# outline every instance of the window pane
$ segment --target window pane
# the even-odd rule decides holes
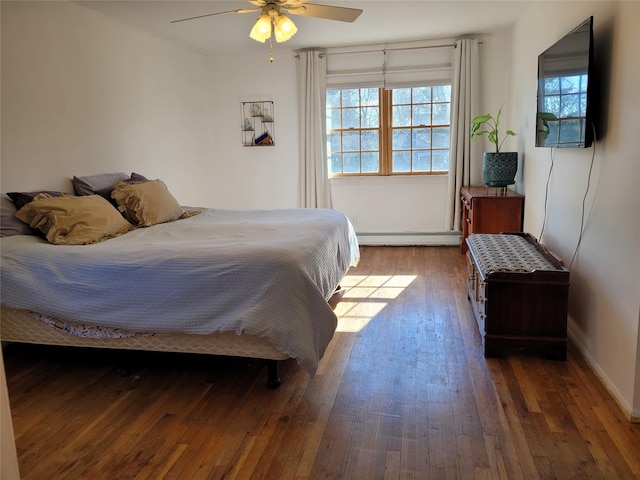
[[[364,152],[362,155],[362,173],[376,173],[380,171],[379,164],[379,156],[378,152]]]
[[[341,110],[337,109],[329,109],[327,117],[327,129],[339,129],[341,126]]]
[[[560,96],[544,96],[544,111],[549,113],[553,113],[558,119],[560,115]]]
[[[411,88],[401,88],[399,89],[392,89],[392,102],[394,105],[405,104],[411,104]]]
[[[379,107],[366,107],[362,109],[362,128],[378,128],[380,125],[379,111]]]
[[[412,170],[415,172],[426,172],[430,171],[431,150],[414,150],[413,155],[413,166]]]
[[[433,102],[450,102],[451,98],[451,89],[450,85],[443,85],[441,86],[436,86],[432,87],[433,89]]]
[[[561,84],[561,89],[563,94],[576,93],[580,91],[580,76],[569,76],[565,77],[562,77]]]
[[[431,148],[431,128],[417,128],[412,130],[413,136],[412,147],[415,149],[427,149]]]
[[[350,132],[342,132],[342,143],[343,141],[342,148],[343,152],[350,151],[360,151],[360,131],[352,131],[354,132],[348,131]]]
[[[431,125],[431,104],[427,104],[425,105],[414,105],[413,110],[413,116],[412,125],[416,126],[425,125]]]
[[[569,117],[578,117],[580,109],[580,94],[572,94],[570,95],[563,95],[561,98],[561,108],[560,115],[562,118]]]
[[[420,103],[431,103],[431,87],[419,87],[417,88],[413,88],[413,104]]]
[[[334,174],[338,173],[342,173],[342,155],[338,153],[333,153],[329,155],[329,157],[330,173]]]
[[[433,125],[450,125],[450,103],[445,103],[443,104],[433,104]]]
[[[580,97],[580,107],[579,116],[584,117],[586,116],[587,96],[586,94],[581,94]]]
[[[557,121],[550,121],[549,124],[549,129],[550,131],[548,136],[547,137],[546,141],[550,144],[558,144],[559,122]]]
[[[560,94],[560,81],[559,77],[544,78],[544,91],[546,95],[553,94]]]
[[[360,173],[360,153],[346,153],[343,155],[344,161],[344,173]]]
[[[393,127],[404,126],[411,126],[411,106],[394,106],[392,109],[393,120],[392,125]]]
[[[356,128],[360,127],[360,108],[346,108],[342,110],[342,129]]]
[[[340,107],[340,98],[341,98],[340,94],[340,90],[327,90],[326,96],[326,100],[327,108],[334,107],[332,108],[339,107]]]
[[[362,88],[361,91],[361,104],[364,106],[379,105],[379,92],[378,88]]]
[[[341,136],[339,132],[329,132],[327,135],[328,152],[337,152],[341,151]]]
[[[580,122],[579,118],[574,120],[565,120],[560,123],[560,143],[575,143],[579,141],[580,137]]]
[[[392,150],[407,150],[411,148],[411,129],[394,129],[392,136]]]
[[[342,91],[342,103],[343,107],[354,107],[360,105],[360,94],[359,89],[346,89]]]
[[[376,130],[366,130],[362,132],[362,145],[361,149],[364,151],[377,151],[380,149],[379,140],[379,132]]]
[[[433,128],[432,133],[432,148],[449,148],[450,144],[449,135],[449,128]]]
[[[432,171],[449,171],[449,150],[432,150]]]
[[[392,172],[410,172],[411,167],[410,152],[406,151],[402,151],[398,152],[394,151],[392,155]]]

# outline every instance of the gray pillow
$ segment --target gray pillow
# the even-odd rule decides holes
[[[4,194],[0,194],[0,237],[19,235],[33,235],[35,232],[25,223],[18,219],[15,215],[17,209],[15,205],[8,195]]]
[[[63,195],[70,195],[63,192],[56,191],[40,190],[35,191],[23,192],[8,192],[7,195],[13,202],[16,209],[19,210],[25,205],[33,201],[36,196],[42,193],[45,193],[51,196],[57,197]]]
[[[123,172],[116,172],[112,173],[105,173],[96,175],[80,177],[74,176],[72,180],[73,185],[76,195],[91,195],[95,194],[100,190],[111,188],[118,182],[131,179],[129,175]]]

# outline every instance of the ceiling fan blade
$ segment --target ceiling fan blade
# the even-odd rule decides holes
[[[173,20],[169,23],[176,23],[191,20],[203,18],[213,16],[226,14],[233,13],[246,13],[255,12],[260,10],[260,8],[243,8],[229,11],[219,12],[191,17],[179,19],[177,20]]]
[[[281,7],[290,13],[296,15],[306,16],[348,22],[352,22],[356,20],[362,12],[364,10],[351,8],[307,3],[292,3],[290,7],[286,6]]]

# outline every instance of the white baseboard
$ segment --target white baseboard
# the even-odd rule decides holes
[[[359,244],[363,246],[414,246],[418,245],[423,246],[459,246],[461,232],[452,232],[418,232],[396,233],[382,233],[356,232]]]
[[[628,404],[619,390],[606,374],[595,359],[591,355],[583,343],[579,339],[581,331],[575,322],[568,316],[567,331],[568,337],[581,353],[591,368],[608,391],[612,396],[620,408],[628,417],[631,422],[636,423],[640,423],[640,411],[634,410],[632,406]]]

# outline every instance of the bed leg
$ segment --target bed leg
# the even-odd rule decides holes
[[[268,359],[267,361],[266,359],[268,371],[268,378],[267,387],[274,389],[279,387],[281,383],[278,373],[278,365],[277,360]]]
[[[128,377],[132,375],[135,371],[135,366],[134,368],[135,361],[134,357],[131,352],[127,350],[119,351],[116,367],[116,371],[120,377]]]

